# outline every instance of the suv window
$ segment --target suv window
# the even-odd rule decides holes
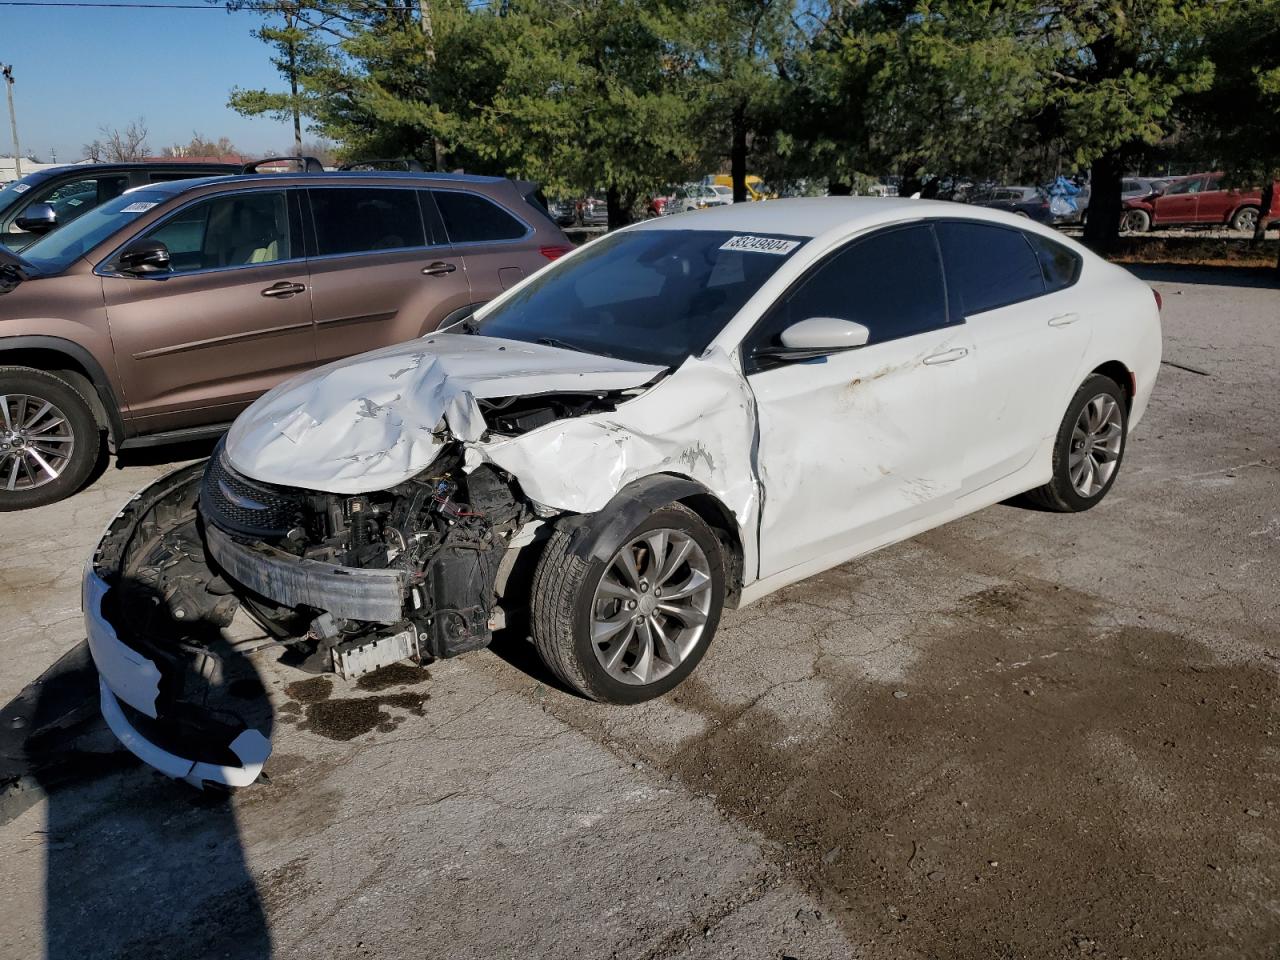
[[[833,317],[859,322],[870,329],[869,345],[922,333],[947,325],[947,309],[941,262],[932,230],[926,224],[891,229],[852,243],[815,266],[773,309],[751,338],[751,348],[778,344],[782,331],[795,323],[814,317]]]
[[[44,189],[30,192],[24,210],[35,204],[46,203],[52,206],[58,218],[58,227],[64,226],[100,204],[121,195],[128,185],[128,177],[121,176],[107,177],[103,176],[61,183]],[[21,232],[14,222],[9,228],[9,232]]]
[[[527,226],[493,202],[478,194],[456,190],[432,190],[450,242],[457,244],[477,242],[505,241],[519,239],[528,232]]]
[[[936,224],[945,264],[948,289],[955,301],[954,305],[961,315],[967,317],[1042,295],[1045,291],[1041,266],[1024,233],[1016,229],[978,223],[946,221]]]
[[[1203,178],[1196,178],[1172,184],[1165,192],[1165,196],[1200,192],[1203,182]]]
[[[295,255],[290,230],[287,194],[282,191],[254,191],[205,199],[183,209],[146,234],[147,238],[163,242],[170,251],[172,268],[175,273],[261,264],[291,259]]]
[[[308,190],[315,227],[318,255],[324,256],[425,247],[425,233],[415,191],[407,189],[354,187],[350,188],[316,188]]]

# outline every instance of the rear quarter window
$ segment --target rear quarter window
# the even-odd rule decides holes
[[[434,190],[433,193],[450,242],[456,244],[482,242],[507,241],[519,239],[528,232],[527,226],[511,214],[487,198],[475,193],[455,190]]]
[[[1040,265],[1046,292],[1050,293],[1067,288],[1078,280],[1083,264],[1082,258],[1064,245],[1036,234],[1025,234],[1035,252]]]

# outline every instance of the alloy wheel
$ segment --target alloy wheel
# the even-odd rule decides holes
[[[34,489],[56,480],[65,470],[74,450],[75,438],[65,413],[50,401],[27,394],[11,393],[0,397],[0,491],[17,491]]]
[[[647,531],[618,549],[606,567],[595,590],[591,608],[591,645],[598,662],[614,680],[633,685],[653,683],[677,668],[696,649],[709,617],[713,585],[708,558],[696,541],[683,531],[665,528]]]
[[[1073,428],[1069,460],[1069,474],[1074,489],[1081,497],[1092,498],[1099,495],[1106,487],[1118,466],[1123,440],[1123,418],[1119,403],[1111,395],[1103,393],[1094,397],[1084,405]]]

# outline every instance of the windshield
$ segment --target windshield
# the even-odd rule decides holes
[[[637,230],[604,236],[564,263],[549,268],[508,299],[471,321],[467,328],[485,335],[560,346],[648,364],[675,366],[690,356],[700,355],[740,308],[807,238],[697,230]]]
[[[46,235],[23,250],[21,256],[42,274],[51,275],[64,271],[77,259],[106,240],[138,217],[171,198],[171,194],[155,190],[147,191],[140,190],[119,196],[82,215],[66,226]]]

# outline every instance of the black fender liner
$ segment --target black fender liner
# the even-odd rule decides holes
[[[121,403],[105,371],[92,353],[76,342],[60,337],[33,334],[0,338],[0,364],[4,363],[5,354],[12,352],[39,350],[63,355],[86,372],[88,380],[96,393],[107,422],[103,425],[108,429],[109,435],[114,443],[121,442],[125,435],[124,425],[121,412]]]
[[[725,550],[728,601],[734,605],[741,590],[743,555],[738,528],[732,513],[704,486],[688,478],[672,474],[658,474],[642,478],[624,487],[597,513],[572,515],[561,520],[558,524],[570,534],[568,553],[586,562],[609,559],[623,543],[630,532],[655,510],[674,502],[679,502],[693,510],[721,536]]]

